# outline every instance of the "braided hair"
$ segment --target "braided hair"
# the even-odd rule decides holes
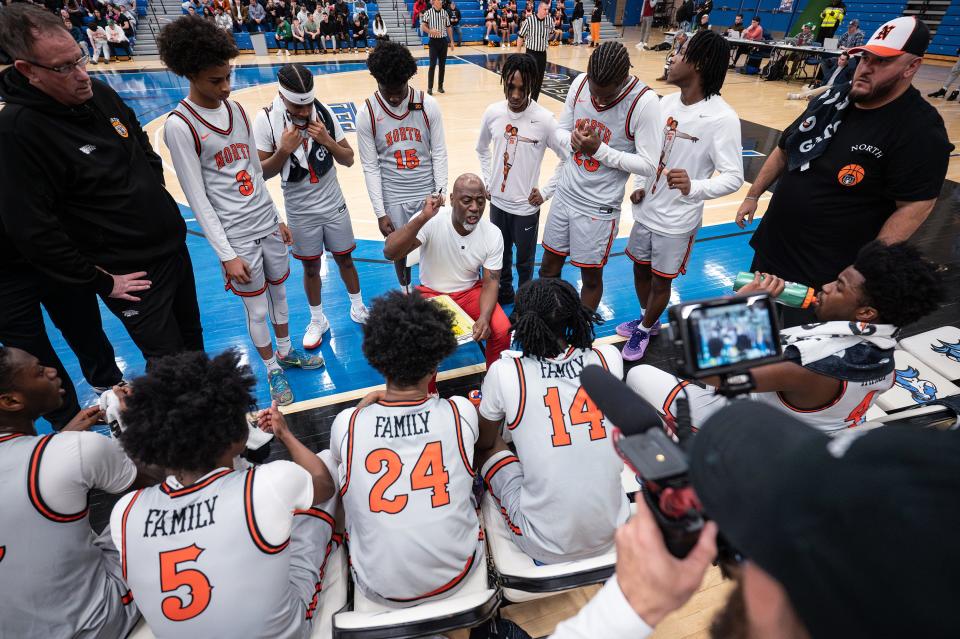
[[[692,65],[701,78],[705,100],[714,95],[719,95],[726,76],[729,57],[730,46],[724,37],[712,31],[701,30],[694,35],[686,45],[684,60]]]
[[[558,356],[567,345],[577,348],[589,348],[594,340],[594,325],[602,320],[597,313],[583,304],[575,288],[568,282],[559,278],[542,278],[530,281],[520,288],[516,295],[512,326],[515,341],[524,355],[545,358]]]
[[[528,100],[539,83],[540,79],[536,62],[533,57],[527,54],[516,53],[510,55],[504,63],[501,72],[501,83],[506,91],[509,85],[510,80],[515,73],[519,73],[523,83],[525,93]]]
[[[631,65],[627,49],[620,42],[609,41],[603,43],[593,51],[589,58],[587,74],[589,79],[598,85],[605,86],[615,85],[620,86],[627,79]]]
[[[307,70],[305,66],[299,63],[285,64],[278,73],[278,83],[284,88],[298,94],[308,93],[313,90],[314,84],[314,79],[312,74]]]

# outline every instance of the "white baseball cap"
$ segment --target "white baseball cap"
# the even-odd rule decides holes
[[[923,56],[930,42],[930,33],[927,24],[913,16],[903,16],[889,21],[879,27],[866,44],[849,50],[850,54],[858,54],[865,51],[881,57],[891,57],[909,53],[919,56]]]

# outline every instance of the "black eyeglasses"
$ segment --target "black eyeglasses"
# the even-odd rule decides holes
[[[77,68],[85,68],[89,60],[89,56],[85,54],[73,62],[57,66],[49,66],[28,60],[24,60],[32,65],[64,75],[71,73]]]

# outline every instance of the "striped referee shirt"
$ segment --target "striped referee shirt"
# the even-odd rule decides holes
[[[421,23],[427,25],[429,34],[436,31],[442,34],[438,37],[441,39],[447,37],[447,28],[451,26],[450,17],[446,10],[442,9],[438,11],[432,7],[421,14]],[[431,35],[430,35],[431,39],[438,39]]]
[[[549,35],[553,28],[552,20],[549,16],[541,20],[534,15],[529,15],[521,26],[518,33],[518,38],[523,38],[527,51],[545,52],[548,46],[548,41]]]

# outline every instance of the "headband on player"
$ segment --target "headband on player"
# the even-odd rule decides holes
[[[303,105],[312,104],[314,101],[314,93],[312,89],[308,92],[304,93],[296,93],[287,89],[282,86],[278,86],[279,93],[286,99],[291,102],[298,105]]]

